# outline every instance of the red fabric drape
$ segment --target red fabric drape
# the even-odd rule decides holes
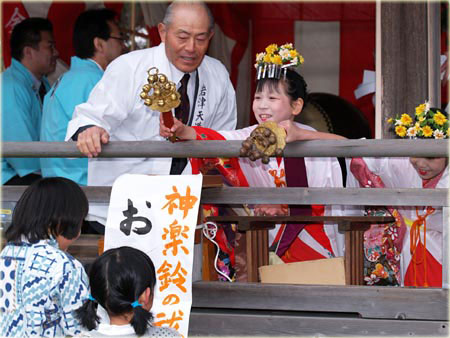
[[[11,54],[9,40],[10,42],[10,36],[15,25],[24,19],[29,17],[27,12],[25,8],[21,2],[2,2],[2,20],[3,24],[2,37],[2,52],[3,60],[5,68],[11,64]]]
[[[54,35],[59,56],[65,63],[70,64],[70,59],[74,54],[74,50],[72,44],[73,27],[78,15],[86,9],[86,2],[58,2],[54,1],[50,6],[46,17],[53,23]],[[22,2],[2,2],[2,18],[3,22],[2,41],[3,50],[2,54],[5,67],[9,66],[11,62],[11,57],[9,45],[10,35],[15,24],[30,16]],[[120,15],[123,6],[123,2],[104,2],[105,7],[112,9]]]

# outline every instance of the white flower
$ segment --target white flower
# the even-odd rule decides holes
[[[289,58],[290,54],[289,50],[284,48],[281,48],[279,52],[279,55],[284,59],[285,59]]]
[[[411,127],[409,128],[408,128],[407,132],[407,136],[411,137],[415,137],[417,133],[417,129],[415,127]]]
[[[402,123],[400,119],[395,119],[395,126],[400,125],[402,125]]]
[[[433,132],[433,135],[436,140],[437,139],[442,139],[444,138],[444,134],[441,130],[437,129]]]
[[[298,57],[295,57],[291,62],[296,65],[297,63],[298,65],[299,60],[298,62]]]
[[[425,112],[424,110],[425,113],[429,111],[430,109],[430,103],[427,101],[425,101]]]
[[[266,53],[264,52],[260,53],[259,52],[256,56],[256,60],[258,63],[263,61],[264,57]]]
[[[292,43],[287,43],[283,45],[279,48],[286,49],[293,49],[293,47]]]

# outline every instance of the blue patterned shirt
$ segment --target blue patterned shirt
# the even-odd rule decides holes
[[[8,243],[0,254],[0,318],[0,336],[14,336],[25,337],[34,336],[49,337],[73,335],[80,333],[80,324],[74,317],[74,310],[80,307],[89,294],[89,287],[88,278],[81,263],[65,252],[59,249],[56,239],[42,240],[35,244],[24,242],[18,244]]]

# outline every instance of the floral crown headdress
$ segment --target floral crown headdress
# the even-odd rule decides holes
[[[304,63],[304,58],[293,47],[292,43],[287,43],[278,47],[276,44],[272,44],[266,47],[265,51],[257,54],[256,59],[255,67],[257,70],[257,80],[264,78],[271,78],[280,79],[282,74],[286,77],[287,68],[299,66]]]
[[[387,119],[389,123],[393,123],[395,134],[402,138],[406,137],[413,138],[427,138],[442,139],[449,138],[450,133],[449,128],[449,123],[447,117],[437,108],[431,108],[429,102],[426,101],[425,103],[421,104],[415,108],[414,121],[409,114],[404,113],[399,117]]]

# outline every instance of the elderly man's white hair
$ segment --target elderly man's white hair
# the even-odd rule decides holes
[[[202,6],[205,10],[207,14],[209,21],[208,31],[210,32],[213,31],[215,22],[211,12],[205,2],[199,1],[177,0],[175,0],[167,7],[163,21],[163,25],[169,26],[172,22],[173,11],[176,5],[180,4],[197,5],[198,5]]]

